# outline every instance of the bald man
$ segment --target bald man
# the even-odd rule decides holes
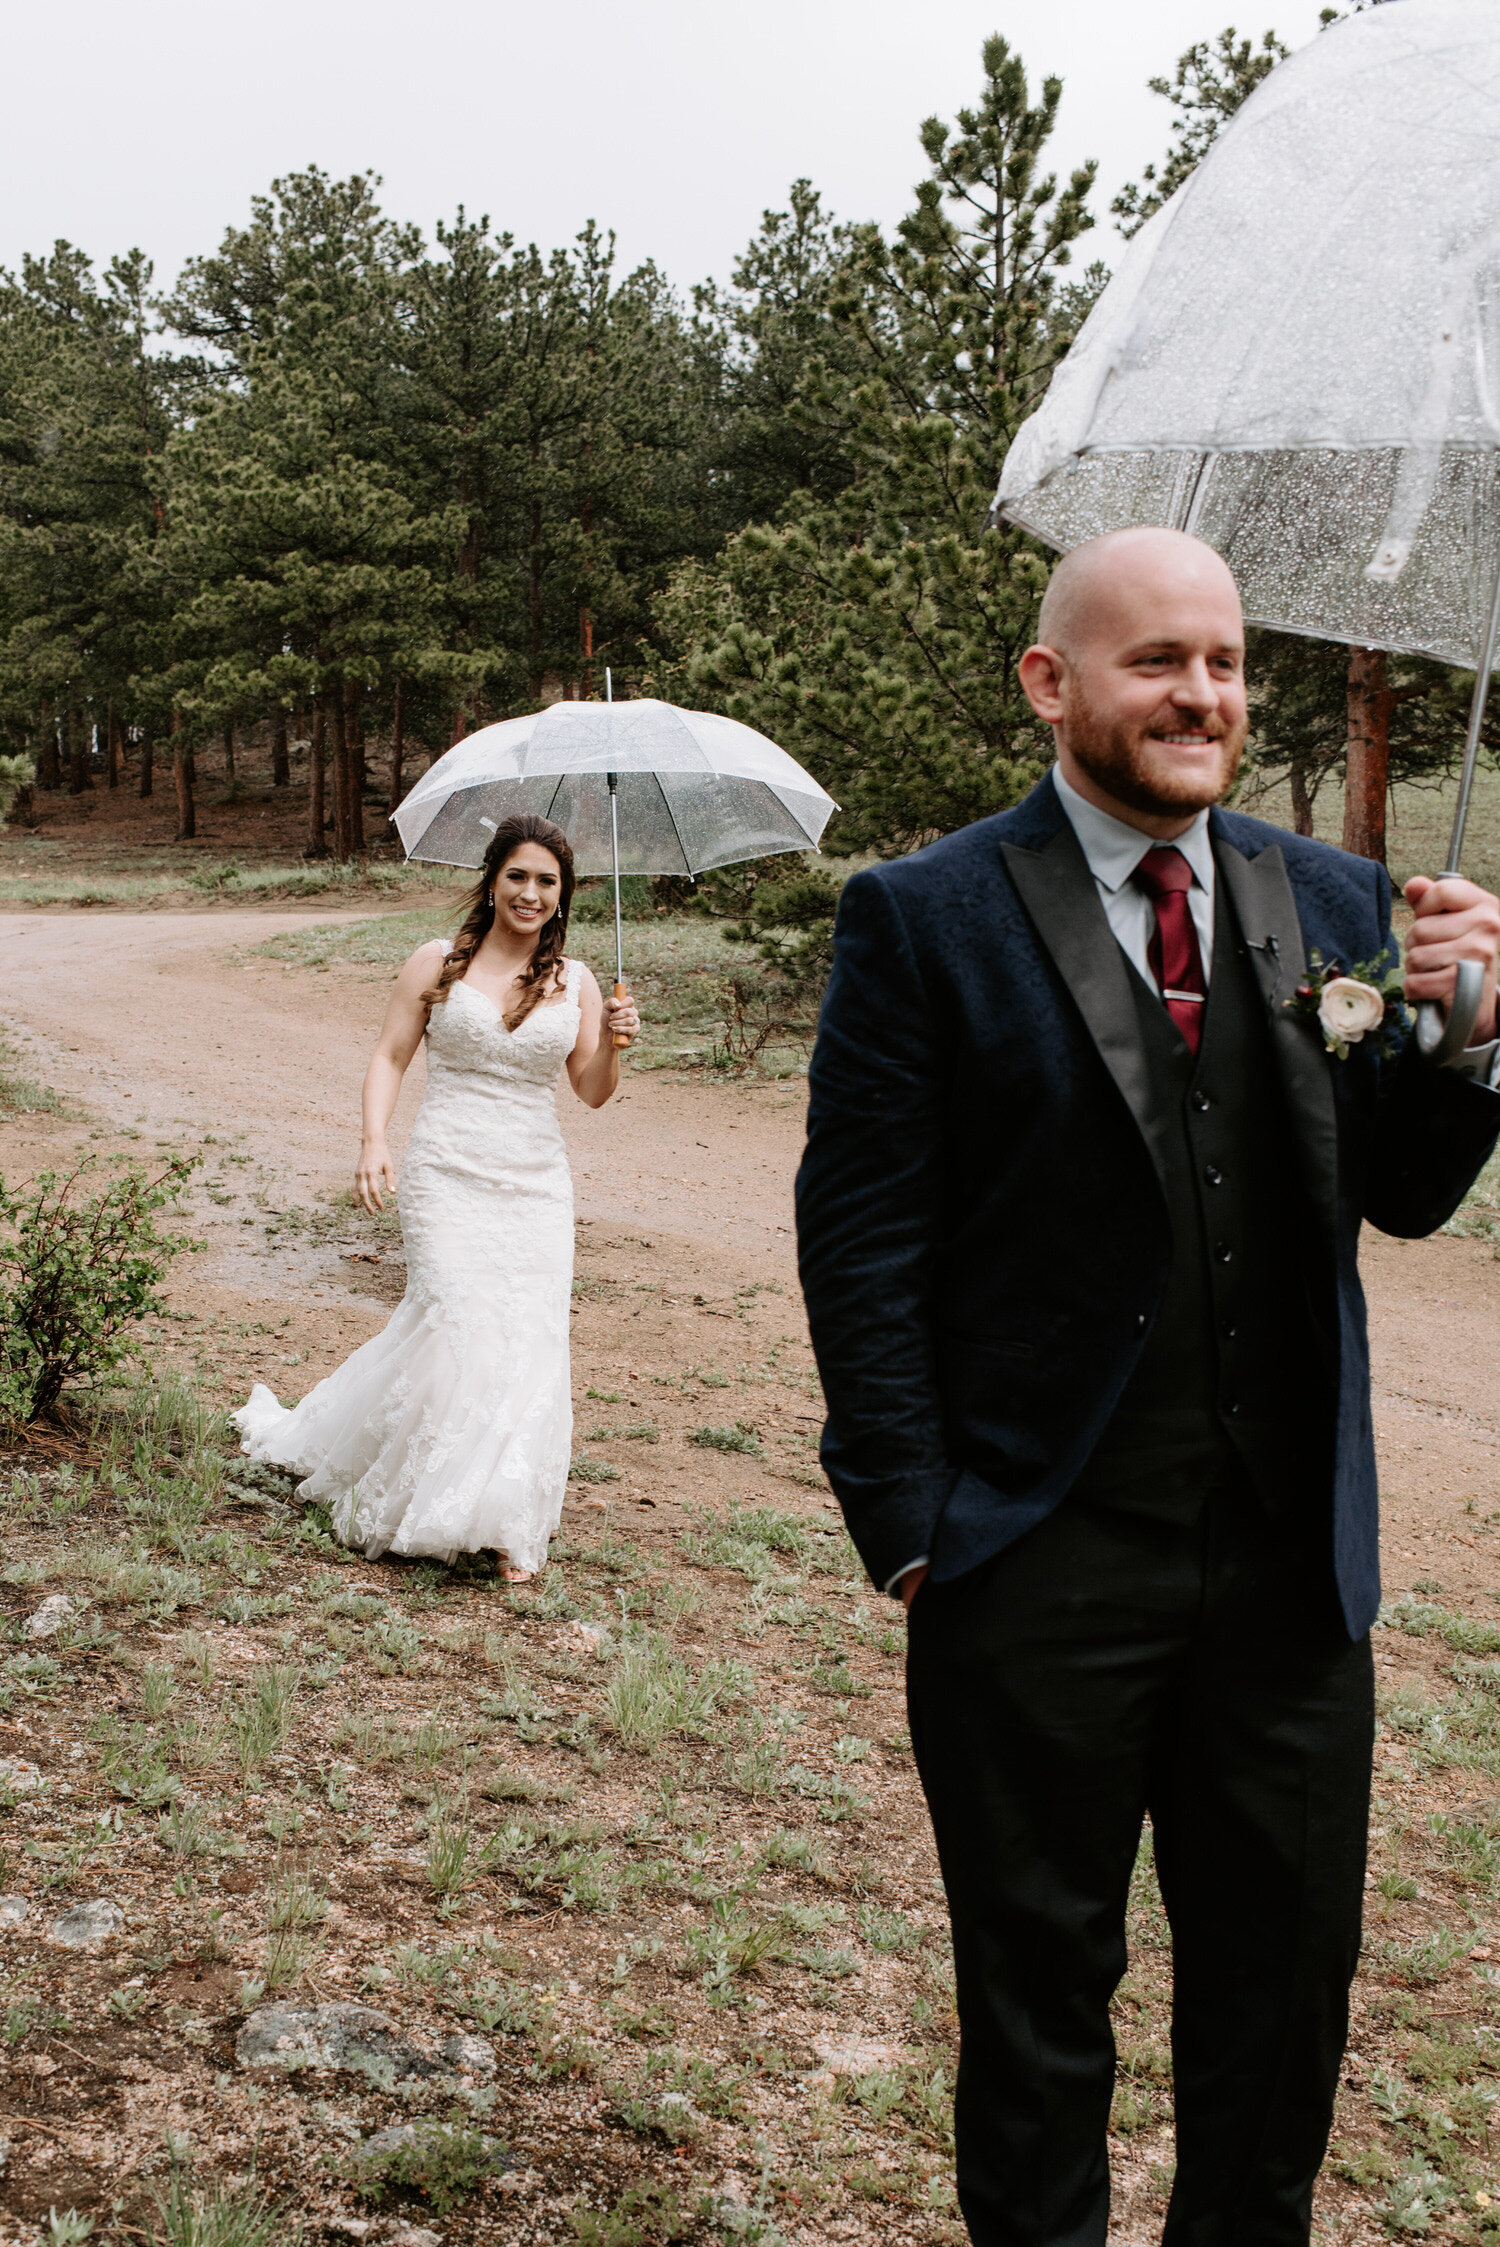
[[[1308,1013],[1287,1009],[1313,950],[1348,969],[1392,947],[1386,869],[1217,807],[1235,778],[1247,727],[1240,602],[1220,557],[1181,533],[1140,529],[1079,549],[1056,569],[1020,678],[1056,743],[1056,764],[1023,804],[847,884],[812,1071],[808,1144],[797,1187],[802,1279],[828,1407],[822,1459],[871,1578],[908,1604],[910,1724],[952,1914],[961,2036],[957,2105],[958,2193],[975,2247],[1104,2247],[1108,2221],[1107,2128],[1115,2070],[1108,2004],[1124,1969],[1126,1896],[1146,1815],[1175,1951],[1173,2046],[1178,2158],[1164,2237],[1169,2247],[1288,2247],[1309,2239],[1313,2183],[1325,2151],[1359,1940],[1373,1715],[1369,1630],[1379,1602],[1376,1496],[1359,1226],[1420,1237],[1451,1215],[1497,1140],[1496,899],[1464,880],[1412,881],[1407,996],[1446,1001],[1461,957],[1485,965],[1480,1044],[1452,1069],[1370,1036],[1336,1059]]]

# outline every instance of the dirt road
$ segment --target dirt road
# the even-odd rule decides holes
[[[400,1283],[399,1270],[361,1263],[323,1202],[345,1186],[356,1149],[359,1084],[388,988],[383,971],[344,966],[317,973],[254,957],[253,948],[278,931],[339,914],[215,911],[208,914],[0,914],[0,1018],[29,1073],[60,1090],[101,1129],[183,1146],[209,1139],[209,1195],[197,1210],[210,1250],[176,1286],[219,1337],[196,1360],[229,1389],[267,1371],[266,1344],[252,1329],[274,1324],[279,1356],[308,1369],[278,1385],[302,1387],[378,1324]],[[597,1115],[561,1092],[585,1248],[608,1249],[612,1267],[580,1304],[580,1373],[610,1365],[621,1379],[638,1358],[703,1347],[757,1295],[779,1297],[772,1322],[802,1333],[795,1291],[791,1190],[803,1123],[800,1085],[730,1087],[638,1072],[617,1102]],[[1428,1580],[1454,1591],[1500,1588],[1493,1552],[1500,1501],[1500,1263],[1488,1243],[1453,1239],[1397,1244],[1371,1235],[1366,1245],[1390,1588]],[[36,1116],[5,1128],[3,1166],[17,1174],[69,1133],[62,1120]],[[399,1152],[421,1096],[420,1059],[403,1094],[394,1134]],[[330,1218],[322,1233],[276,1231],[275,1219],[314,1206]],[[714,1474],[738,1475],[740,1462],[713,1461]]]

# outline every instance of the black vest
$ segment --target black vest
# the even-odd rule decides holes
[[[1172,1260],[1167,1287],[1136,1367],[1075,1489],[1080,1494],[1177,1516],[1196,1508],[1206,1481],[1240,1466],[1268,1509],[1302,1508],[1329,1494],[1333,1435],[1326,1350],[1314,1312],[1314,1275],[1308,1267],[1309,1224],[1291,1128],[1258,980],[1221,876],[1216,883],[1215,943],[1203,1032],[1196,1061],[1152,987],[1130,966],[1128,981],[1161,1115]]]

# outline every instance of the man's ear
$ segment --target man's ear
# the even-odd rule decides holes
[[[1064,659],[1059,651],[1040,643],[1026,649],[1018,664],[1019,680],[1030,704],[1040,718],[1051,724],[1061,723],[1064,714],[1061,690]]]

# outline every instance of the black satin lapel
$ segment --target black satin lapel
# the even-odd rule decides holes
[[[1093,876],[1070,822],[1065,819],[1055,837],[1038,853],[1007,842],[1001,846],[1013,882],[1042,941],[1064,979],[1104,1063],[1134,1116],[1164,1186],[1168,1167],[1160,1136],[1162,1125],[1139,1032],[1126,959],[1108,923]]]
[[[1331,1222],[1338,1201],[1338,1137],[1334,1092],[1329,1061],[1317,1026],[1285,1006],[1307,971],[1305,949],[1295,901],[1281,849],[1273,846],[1248,859],[1222,839],[1215,847],[1216,864],[1230,894],[1242,936],[1249,945],[1269,1011],[1273,1045],[1295,1126],[1308,1189],[1317,1213]]]

